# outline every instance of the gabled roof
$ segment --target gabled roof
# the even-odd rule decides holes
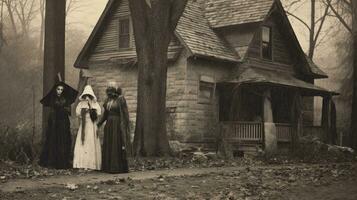
[[[307,66],[307,73],[309,73],[315,78],[328,78],[327,74],[321,70],[318,66],[305,55],[298,40],[286,15],[284,9],[279,0],[207,0],[205,4],[205,15],[209,22],[212,28],[219,28],[236,25],[246,24],[250,23],[263,22],[268,16],[273,7],[274,3],[280,11],[282,11],[284,17],[282,17],[289,30],[291,39],[292,39],[295,46],[301,55],[301,59],[304,60]],[[249,46],[244,46],[236,49],[243,58]]]
[[[280,0],[206,0],[203,7],[197,0],[189,0],[182,16],[179,21],[175,33],[181,44],[187,49],[191,56],[195,56],[208,58],[212,58],[224,61],[235,62],[241,61],[239,53],[243,55],[246,51],[248,46],[237,49],[238,53],[229,46],[224,39],[217,34],[213,28],[217,28],[222,27],[249,23],[262,22],[267,18],[274,5],[281,11],[283,20],[290,38],[301,59],[307,65],[304,65],[304,73],[310,75],[315,78],[327,78],[326,74],[314,64],[311,60],[306,58],[304,53],[295,34],[282,6]],[[90,52],[92,47],[101,33],[101,31],[105,25],[105,21],[121,2],[121,0],[109,0],[103,12],[90,36],[75,62],[74,66],[78,68],[86,68],[87,56]]]
[[[204,15],[204,12],[200,4],[189,0],[184,12],[180,19],[180,20],[176,29],[177,36],[182,39],[182,42],[185,43],[189,50],[193,55],[206,57],[210,57],[228,61],[232,61],[235,62],[239,60],[239,56],[229,47],[227,43],[220,38],[210,27],[208,22]]]
[[[210,23],[211,27],[216,28],[227,26],[236,25],[247,23],[260,22],[264,20],[271,8],[275,0],[207,0],[205,7],[206,13],[205,12],[206,17]]]
[[[239,62],[239,57],[218,35],[211,29],[207,20],[204,16],[204,12],[199,3],[193,0],[189,0],[182,17],[181,17],[176,29],[176,35],[180,41],[188,50],[191,54],[191,56],[199,56],[218,59],[224,61],[235,62]],[[104,10],[85,45],[81,51],[74,64],[74,67],[79,68],[85,68],[86,63],[85,58],[88,53],[90,53],[91,47],[97,40],[96,38],[105,25],[105,21],[110,15],[116,5],[119,5],[121,0],[109,0]]]
[[[85,66],[82,66],[87,64],[83,62],[86,54],[89,53],[91,45],[95,40],[95,36],[99,33],[100,27],[103,26],[105,18],[109,15],[111,8],[112,10],[114,6],[113,6],[116,0],[108,0],[108,2],[99,19],[93,30],[90,35],[84,46],[80,52],[74,64],[74,67],[79,68],[85,68]]]
[[[312,60],[308,58],[303,50],[291,24],[281,3],[280,0],[274,0],[278,10],[283,11],[279,13],[281,13],[283,17],[282,16],[282,20],[287,27],[287,29],[286,33],[290,34],[290,38],[291,38],[295,47],[294,47],[297,51],[300,58],[305,64],[305,69],[307,74],[311,75],[314,79],[321,78],[328,78],[327,74],[322,71]]]

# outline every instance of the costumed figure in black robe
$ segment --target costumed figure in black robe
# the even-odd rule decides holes
[[[110,173],[128,173],[128,165],[127,156],[131,154],[130,132],[129,129],[129,117],[128,110],[125,98],[122,94],[121,88],[116,89],[115,87],[108,87],[106,91],[107,95],[107,99],[104,104],[104,113],[101,120],[98,122],[98,126],[100,126],[106,121],[104,129],[104,135],[102,151],[102,171]]]
[[[78,92],[63,82],[58,82],[52,89],[41,101],[41,102],[45,107],[49,107],[49,113],[48,118],[47,125],[45,129],[45,139],[41,155],[39,164],[44,167],[54,168],[59,169],[66,169],[71,168],[71,141],[70,122],[69,117],[71,110],[71,105],[75,100]]]

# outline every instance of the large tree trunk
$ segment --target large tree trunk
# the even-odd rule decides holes
[[[309,45],[309,50],[308,55],[311,60],[313,59],[315,47],[315,24],[316,26],[315,19],[316,4],[315,0],[311,0],[311,21],[310,28]]]
[[[43,95],[46,95],[51,89],[55,83],[57,74],[60,73],[63,80],[64,80],[65,70],[64,64],[65,48],[65,9],[66,1],[62,0],[46,0],[45,26],[45,33],[44,56],[43,83]],[[43,132],[45,132],[46,124],[48,116],[48,109],[44,106],[43,113]]]
[[[138,59],[138,90],[137,113],[135,134],[134,141],[134,154],[144,156],[155,156],[166,155],[170,153],[170,149],[166,129],[166,92],[167,70],[167,53],[169,44],[179,19],[183,12],[187,0],[130,0],[129,3],[133,23],[137,55]]]
[[[43,50],[44,38],[45,19],[45,0],[40,0],[40,30],[39,47],[39,58],[41,59],[43,54]]]
[[[351,125],[351,133],[350,131],[351,137],[351,147],[355,149],[357,149],[357,2],[355,1],[351,1],[352,5],[353,13],[352,11],[353,17],[352,22],[353,52],[353,85],[352,104]]]

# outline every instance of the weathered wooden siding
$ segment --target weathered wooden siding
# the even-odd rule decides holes
[[[218,30],[219,34],[223,37],[224,37],[226,41],[230,44],[230,46],[234,48],[239,55],[240,57],[244,57],[246,53],[248,47],[253,38],[254,35],[259,25],[258,23],[253,23],[251,24],[245,24],[237,26],[223,28]]]
[[[110,16],[106,19],[105,24],[98,37],[96,40],[95,44],[91,51],[90,55],[88,59],[90,63],[96,63],[111,60],[111,61],[121,59],[136,58],[135,43],[133,35],[132,33],[130,39],[131,48],[125,49],[119,49],[119,45],[118,41],[119,35],[119,19],[131,16],[130,15],[128,1],[126,0],[122,0],[115,4],[115,9],[110,14]],[[177,53],[181,48],[181,46],[178,41],[174,36],[169,48],[168,57],[171,58],[175,57]],[[133,33],[132,23],[130,27],[130,32]]]
[[[261,30],[262,29],[258,28],[251,42],[247,51],[246,58],[246,66],[271,70],[283,72],[293,74],[295,75],[301,73],[301,70],[296,69],[302,67],[298,62],[297,64],[296,59],[293,55],[293,50],[289,48],[289,42],[292,42],[287,38],[288,36],[283,31],[287,28],[282,26],[279,22],[278,15],[272,14],[265,22],[260,25],[266,25],[272,28],[272,60],[263,59],[261,55]],[[313,124],[313,110],[314,106],[313,102],[313,98],[304,97],[304,102],[303,113],[304,123],[309,124]],[[310,82],[314,82],[311,80],[304,80]]]
[[[287,42],[281,32],[283,28],[278,25],[275,21],[275,16],[271,16],[261,25],[266,25],[272,28],[272,55],[273,59],[271,60],[263,59],[261,55],[261,30],[262,29],[258,28],[250,44],[248,49],[247,56],[248,60],[253,60],[252,66],[269,69],[287,71],[285,72],[294,73],[294,66],[293,68],[294,61],[289,49],[287,46]]]
[[[89,84],[91,84],[95,93],[98,97],[98,101],[102,105],[106,97],[105,91],[109,82],[116,82],[123,90],[128,105],[130,118],[133,127],[135,126],[137,101],[137,68],[131,67],[116,66],[109,63],[107,64],[93,64],[89,66],[89,70],[93,77],[89,79]],[[180,124],[180,120],[186,115],[182,114],[187,111],[185,110],[186,104],[182,102],[184,100],[183,95],[185,88],[186,60],[187,56],[185,51],[183,51],[178,59],[175,63],[171,63],[168,68],[167,95],[168,121],[168,132],[172,139],[183,138],[180,135],[183,124]],[[132,134],[134,130],[132,129]]]

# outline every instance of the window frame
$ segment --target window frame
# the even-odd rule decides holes
[[[274,61],[273,50],[273,30],[272,26],[266,25],[262,25],[261,30],[261,58],[265,60]],[[268,28],[269,32],[269,42],[264,41],[263,36],[264,32],[264,28]],[[267,44],[268,47],[270,52],[270,56],[268,57],[265,56],[264,51],[264,44]]]
[[[120,51],[127,50],[131,48],[132,48],[131,40],[132,34],[131,21],[129,16],[127,17],[120,17],[118,20],[118,48]],[[121,34],[121,27],[122,21],[124,21],[127,20],[128,28],[127,26],[128,33],[123,35],[128,36],[128,46],[122,47],[121,46],[121,36],[122,38],[123,34]]]
[[[209,104],[207,105],[213,104],[215,96],[215,87],[216,85],[213,77],[202,75],[198,81],[198,85],[197,102],[199,104]],[[210,94],[209,100],[207,101],[202,101],[201,96],[201,88],[204,88],[209,90]]]

